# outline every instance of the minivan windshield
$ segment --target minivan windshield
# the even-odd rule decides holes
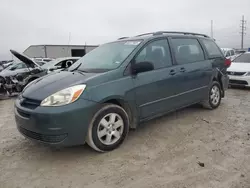
[[[233,62],[238,63],[236,62],[245,63],[250,63],[250,53],[246,53],[244,54],[243,54],[237,57]]]
[[[118,41],[101,45],[88,53],[80,59],[73,65],[69,68],[69,71],[72,71],[76,69],[80,71],[87,72],[103,72],[114,69],[118,68],[123,62],[132,52],[141,42],[141,40],[134,40],[132,41]]]

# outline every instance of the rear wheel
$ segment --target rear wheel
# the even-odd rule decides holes
[[[110,104],[104,104],[101,108],[94,116],[92,120],[88,131],[87,140],[86,140],[89,146],[93,148],[95,150],[101,152],[106,152],[115,149],[120,146],[123,142],[128,133],[129,129],[129,119],[127,114],[125,110],[119,106],[118,105]]]
[[[222,94],[221,86],[220,85],[217,81],[213,81],[213,82],[209,90],[209,95],[208,95],[206,100],[202,102],[203,107],[210,109],[215,109],[220,105]]]

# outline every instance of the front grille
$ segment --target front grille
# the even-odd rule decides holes
[[[239,72],[227,71],[228,75],[241,76],[242,76],[247,73],[245,72]]]
[[[248,82],[240,80],[231,80],[230,78],[229,82],[230,84],[243,85],[248,85]]]
[[[24,135],[30,138],[41,141],[49,143],[57,143],[63,141],[67,136],[67,134],[57,135],[45,135],[33,132],[28,130],[21,127],[18,127],[19,131]]]
[[[33,109],[38,108],[36,107],[40,106],[41,101],[36,100],[23,97],[20,99],[20,104],[21,106],[26,108]]]

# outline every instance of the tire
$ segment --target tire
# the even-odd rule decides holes
[[[202,104],[204,108],[211,109],[211,110],[214,109],[218,108],[221,102],[222,94],[221,86],[220,85],[217,81],[213,81],[209,89],[209,93],[206,100],[201,103]],[[213,98],[212,96],[213,94]]]
[[[128,115],[125,110],[121,107],[117,105],[111,104],[104,104],[95,114],[91,121],[88,131],[87,137],[86,141],[90,147],[99,152],[107,152],[113,150],[117,148],[122,144],[126,137],[128,133],[129,129],[129,119]]]

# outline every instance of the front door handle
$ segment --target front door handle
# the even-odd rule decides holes
[[[181,69],[180,67],[180,72],[185,72],[186,70],[183,66]]]
[[[171,72],[168,74],[172,75],[175,75],[176,73],[177,72],[173,69],[169,71]]]

